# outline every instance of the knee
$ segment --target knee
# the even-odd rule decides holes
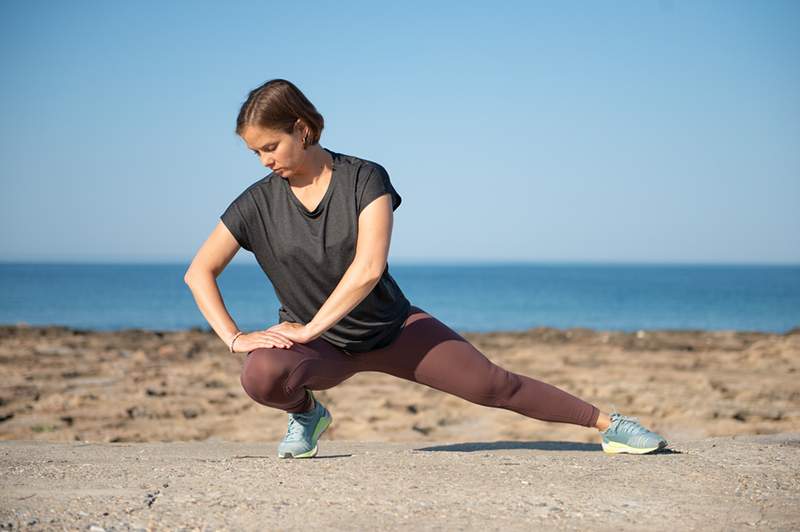
[[[255,401],[264,404],[271,403],[271,399],[284,394],[283,388],[287,376],[291,369],[289,360],[285,355],[288,350],[276,348],[259,348],[249,353],[244,362],[240,377],[241,384],[246,393]]]
[[[486,379],[483,380],[478,391],[482,400],[482,404],[495,407],[504,407],[508,405],[512,397],[517,391],[521,385],[519,377],[515,374],[497,366],[494,366]]]

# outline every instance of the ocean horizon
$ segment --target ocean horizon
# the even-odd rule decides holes
[[[536,327],[583,328],[632,332],[639,330],[728,330],[784,333],[800,325],[800,265],[766,264],[725,264],[558,262],[440,262],[418,263],[390,260],[389,271],[413,305],[424,309],[458,332],[518,331]],[[100,330],[143,329],[170,331],[209,327],[182,278],[189,262],[0,262],[0,324],[59,325],[74,328]],[[258,330],[276,323],[279,304],[271,284],[257,264],[231,263],[217,280],[228,311],[242,330]]]

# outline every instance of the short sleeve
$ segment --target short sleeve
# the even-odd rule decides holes
[[[391,194],[393,211],[397,209],[403,200],[394,188],[390,181],[387,171],[379,164],[375,164],[371,172],[364,181],[360,183],[357,192],[357,211],[359,215],[362,210],[374,200],[387,193]]]
[[[247,221],[241,210],[240,203],[244,198],[244,194],[232,202],[222,214],[220,218],[224,224],[233,235],[241,247],[248,251],[253,252],[248,235],[247,228]]]

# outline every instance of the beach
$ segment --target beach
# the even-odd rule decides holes
[[[21,324],[0,327],[0,365],[3,377],[0,389],[0,439],[58,442],[158,442],[191,441],[275,442],[283,438],[287,419],[285,412],[258,405],[247,396],[238,381],[244,353],[231,354],[213,332],[199,329],[161,332],[135,329],[107,332],[58,327],[38,327]],[[580,329],[536,328],[521,332],[461,333],[492,361],[509,370],[556,385],[606,411],[616,410],[635,417],[671,441],[748,434],[765,434],[800,431],[800,327],[783,334],[733,331],[663,331],[609,332]],[[597,430],[531,419],[510,411],[477,405],[434,389],[375,372],[359,373],[336,387],[316,393],[335,418],[322,442],[339,440],[392,442],[475,441],[542,441],[599,442]]]

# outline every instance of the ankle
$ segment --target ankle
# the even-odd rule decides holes
[[[608,429],[611,423],[611,420],[609,415],[603,412],[599,412],[598,418],[596,422],[595,427],[598,431],[603,432]]]

